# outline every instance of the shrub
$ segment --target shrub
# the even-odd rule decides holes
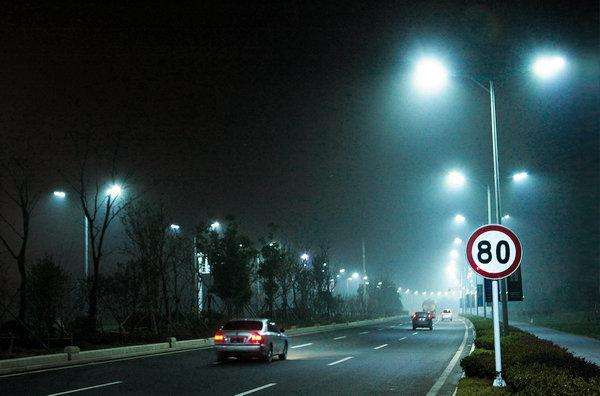
[[[492,351],[481,349],[476,349],[475,351],[461,360],[460,364],[464,371],[467,377],[472,377],[492,379],[495,375],[494,355]]]
[[[586,379],[579,376],[575,376],[567,370],[557,367],[552,367],[542,364],[534,364],[532,365],[521,365],[509,366],[506,370],[505,375],[505,379],[512,391],[524,394],[537,394],[541,395],[560,394],[585,395],[600,394],[600,377]]]

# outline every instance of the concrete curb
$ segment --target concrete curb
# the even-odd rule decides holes
[[[213,344],[213,338],[182,340],[177,340],[173,337],[169,337],[167,342],[83,351],[79,351],[79,348],[71,346],[65,348],[65,352],[48,355],[42,355],[12,359],[0,360],[0,375],[60,367],[85,363],[107,361],[140,356],[157,355],[168,352],[183,351],[188,350],[210,348]],[[391,317],[368,320],[291,329],[285,332],[290,336],[298,336],[330,331],[343,328],[349,328],[398,320],[406,316],[395,316]]]

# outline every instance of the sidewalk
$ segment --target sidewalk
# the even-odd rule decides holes
[[[600,340],[578,335],[567,333],[544,327],[531,325],[523,322],[517,322],[511,321],[510,325],[531,333],[540,338],[548,340],[558,345],[567,349],[576,356],[581,357],[599,366],[600,366]]]

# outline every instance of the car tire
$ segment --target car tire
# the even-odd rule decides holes
[[[430,332],[431,331],[433,330],[433,326],[431,324],[429,327]]]
[[[417,327],[413,325],[412,330],[413,328],[413,331],[417,329]]]
[[[284,348],[283,353],[282,353],[278,355],[280,361],[281,360],[286,360],[287,358],[288,347],[288,343],[286,341]]]
[[[217,353],[216,358],[217,362],[222,363],[226,362],[227,361],[227,357],[226,355],[221,353]]]
[[[265,363],[271,363],[273,358],[273,347],[271,344],[269,348],[266,352],[265,351],[264,358]]]

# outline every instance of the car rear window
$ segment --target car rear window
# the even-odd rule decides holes
[[[223,326],[223,330],[262,330],[263,323],[259,321],[243,321],[229,321]]]
[[[446,313],[450,313],[452,312],[448,309],[446,309],[442,312]]]
[[[427,312],[417,312],[417,316],[421,317],[425,317],[429,315],[428,314]]]

